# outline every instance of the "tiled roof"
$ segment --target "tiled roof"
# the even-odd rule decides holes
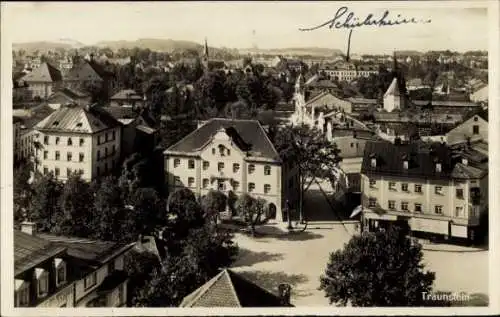
[[[454,168],[451,174],[451,178],[461,179],[482,178],[486,173],[487,172],[483,170],[472,166],[461,164],[463,163],[457,163]]]
[[[65,107],[61,107],[46,118],[37,124],[35,128],[38,130],[51,131],[58,131],[84,133],[95,133],[115,126],[119,124],[113,117],[103,111],[101,111],[96,107],[89,107],[87,110],[85,107],[75,106],[69,106]]]
[[[377,99],[358,98],[355,97],[351,97],[347,99],[349,101],[356,104],[376,104],[378,103]]]
[[[389,87],[385,93],[384,96],[400,96],[400,92],[398,83],[397,78],[394,78],[391,83]]]
[[[250,282],[230,270],[225,269],[213,278],[189,295],[184,298],[180,307],[276,307],[283,306],[279,298],[273,294]]]
[[[215,118],[210,120],[200,127],[166,150],[165,152],[178,152],[191,153],[199,151],[217,132],[219,129],[224,128],[230,136],[235,144],[239,146],[242,150],[250,152],[250,156],[261,157],[275,160],[279,160],[279,155],[274,146],[269,139],[259,122],[255,120],[236,120],[219,118]],[[249,146],[249,150],[245,149]]]
[[[74,81],[103,81],[106,76],[106,72],[101,66],[94,62],[85,61],[76,65],[70,70],[66,76],[65,80]]]
[[[366,142],[363,158],[362,169],[362,173],[369,174],[378,174],[393,175],[411,177],[418,177],[442,179],[450,178],[455,164],[457,163],[452,157],[452,151],[444,145],[440,144],[435,144],[415,143],[398,145],[387,142],[376,141],[376,142]],[[404,169],[402,161],[405,156],[408,161],[408,169]],[[441,172],[436,172],[436,162],[441,162]],[[376,158],[376,166],[374,169],[371,165],[371,158]]]
[[[125,119],[134,119],[138,117],[139,115],[132,107],[114,106],[109,106],[107,107],[103,107],[102,110],[107,112],[108,113],[114,118],[118,120]]]
[[[58,236],[49,234],[45,234],[39,233],[38,236],[49,241],[55,245],[63,247],[67,249],[67,254],[73,257],[90,262],[105,263],[108,257],[122,250],[133,247],[133,244],[127,245],[116,242],[95,240],[73,237]]]
[[[453,101],[432,101],[432,105],[438,107],[479,107],[479,105],[473,102]],[[425,106],[429,104],[429,100],[412,100],[412,103],[418,106]]]
[[[131,89],[124,89],[126,90],[122,90],[117,93],[110,98],[111,100],[115,99],[122,100],[140,100],[144,99],[139,95],[138,96],[137,92]]]
[[[52,243],[42,238],[21,232],[22,231],[14,230],[14,262],[15,276],[31,268],[52,257],[64,252],[67,248]]]
[[[330,80],[326,79],[321,79],[311,83],[309,86],[313,88],[339,88],[337,84],[336,84]]]
[[[46,118],[55,111],[55,110],[44,103],[39,106],[38,106],[27,111],[28,116],[23,116],[20,118],[23,122],[24,127],[29,129],[34,127],[37,124]]]
[[[62,76],[60,71],[55,67],[46,62],[43,63],[37,68],[25,76],[21,78],[22,81],[30,83],[31,82],[46,82],[44,83],[58,82],[62,80]]]

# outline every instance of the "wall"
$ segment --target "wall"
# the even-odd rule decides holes
[[[92,178],[94,178],[105,173],[107,167],[107,171],[110,171],[113,167],[117,165],[120,157],[121,151],[121,126],[101,131],[92,135]],[[115,140],[112,139],[112,132],[115,131]],[[111,154],[114,145],[115,149],[115,155]],[[101,140],[101,145],[98,141],[100,136]],[[106,152],[106,148],[108,152],[108,156],[105,156]],[[100,152],[100,159],[98,159],[98,152]],[[108,141],[106,141],[106,134],[108,137]]]
[[[488,142],[488,122],[476,115],[455,128],[449,132],[446,136],[448,143],[451,144],[462,141],[466,141],[467,137],[476,138],[480,137],[486,142]],[[479,134],[473,134],[473,126],[478,124],[479,128]]]
[[[73,307],[74,291],[74,283],[70,283],[69,285],[47,299],[37,306],[38,307],[53,307],[51,308],[62,307],[64,304],[64,307]]]
[[[84,297],[92,293],[103,281],[107,277],[108,273],[108,266],[104,265],[96,271],[97,275],[96,284],[92,287],[86,290],[84,284],[85,276],[80,280],[76,282],[76,286],[75,288],[77,307],[85,307],[88,302],[95,297],[89,296],[85,298]],[[80,302],[78,301],[83,300]]]

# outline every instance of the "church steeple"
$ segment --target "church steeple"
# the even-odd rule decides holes
[[[205,38],[204,52],[204,56],[208,61],[209,55],[208,46],[207,42],[207,38]]]
[[[208,70],[209,53],[208,50],[207,38],[205,38],[204,49],[202,59],[202,64],[205,72],[209,71]]]

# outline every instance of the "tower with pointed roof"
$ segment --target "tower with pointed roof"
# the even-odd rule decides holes
[[[205,72],[208,71],[209,53],[207,41],[206,37],[205,39],[204,48],[202,59],[202,64],[205,71]]]
[[[393,56],[393,67],[392,71],[393,77],[392,81],[385,93],[383,97],[383,107],[385,111],[391,112],[395,110],[403,110],[405,107],[405,99],[404,84],[404,80],[402,80],[402,75],[399,70],[397,62],[396,54],[394,51]]]

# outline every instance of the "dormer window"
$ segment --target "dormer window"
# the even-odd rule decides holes
[[[371,166],[372,168],[376,168],[377,164],[377,162],[375,154],[371,154],[370,156],[371,162]]]
[[[59,258],[55,258],[57,259],[54,259],[54,264],[56,272],[56,286],[59,286],[65,283],[66,281],[66,262],[63,260]]]
[[[76,128],[77,126],[78,128],[82,127],[82,123],[80,122],[76,124]]]
[[[467,166],[468,164],[468,159],[464,157],[463,159],[462,157],[462,164]]]
[[[37,283],[37,296],[40,298],[47,296],[48,292],[48,281],[49,283],[48,276],[48,272],[45,270],[41,268],[36,268],[35,271],[35,276]]]
[[[59,125],[59,121],[55,121],[53,124],[53,126],[58,126]]]
[[[24,307],[29,306],[30,296],[29,291],[29,287],[30,283],[26,281],[18,279],[15,279],[15,306],[20,307]]]
[[[442,167],[441,163],[438,162],[435,164],[436,172],[440,172],[442,171]]]

